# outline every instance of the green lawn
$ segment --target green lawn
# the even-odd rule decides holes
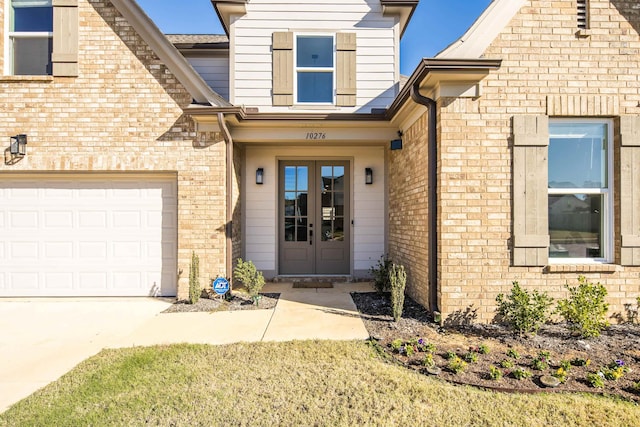
[[[520,395],[492,393],[468,387],[458,387],[384,362],[363,342],[318,342],[262,343],[221,346],[181,345],[104,351],[83,363],[64,377],[16,405],[0,416],[0,425],[20,426],[153,425],[265,425],[269,426],[354,425],[521,426],[633,426],[640,425],[640,406],[607,398],[579,395],[555,394]]]

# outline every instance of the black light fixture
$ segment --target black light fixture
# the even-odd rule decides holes
[[[21,134],[10,137],[10,154],[16,156],[23,157],[26,155],[27,135],[25,134]]]
[[[256,184],[258,185],[262,185],[264,182],[264,169],[262,168],[257,168],[256,173]]]
[[[365,168],[365,184],[369,185],[372,184],[373,184],[373,173],[372,168]]]
[[[390,141],[390,149],[393,150],[397,150],[402,149],[402,139],[403,133],[402,131],[398,131],[398,136],[399,138]]]

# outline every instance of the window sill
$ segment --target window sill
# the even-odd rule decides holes
[[[548,265],[543,269],[544,273],[613,273],[621,270],[621,266],[614,264],[604,264],[595,263],[591,264],[552,264]]]
[[[49,75],[35,76],[26,76],[22,75],[16,76],[9,75],[5,76],[0,76],[0,82],[42,82],[46,83],[53,82],[54,77]]]

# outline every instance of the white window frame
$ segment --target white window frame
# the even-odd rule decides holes
[[[46,38],[53,39],[53,31],[49,32],[15,32],[10,30],[13,17],[11,0],[5,0],[5,17],[4,28],[7,29],[6,33],[4,55],[5,60],[4,73],[6,75],[14,75],[14,63],[13,40],[17,38]]]
[[[595,195],[602,195],[604,211],[602,221],[602,242],[604,253],[604,257],[598,258],[569,258],[549,257],[549,264],[599,264],[612,263],[614,259],[614,203],[613,184],[614,167],[613,160],[614,154],[613,150],[614,140],[613,130],[614,124],[612,119],[575,118],[571,119],[565,118],[550,118],[549,124],[560,123],[597,124],[605,124],[607,127],[607,179],[606,188],[548,188],[548,195],[578,194]]]
[[[337,59],[336,50],[336,37],[334,33],[316,33],[298,32],[294,34],[294,49],[293,53],[294,67],[294,85],[293,89],[294,105],[300,105],[307,106],[311,105],[320,106],[334,106],[336,102],[337,69],[336,64]],[[300,36],[304,37],[308,36],[315,37],[327,37],[332,39],[332,47],[333,65],[331,68],[327,67],[298,67],[297,61],[298,39]],[[319,72],[332,73],[332,102],[304,102],[298,101],[298,76],[299,72]]]

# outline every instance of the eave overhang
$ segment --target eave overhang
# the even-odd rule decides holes
[[[233,140],[238,143],[249,144],[306,145],[321,145],[325,146],[350,144],[359,145],[384,145],[397,136],[397,127],[391,124],[384,112],[368,114],[332,113],[263,113],[242,107],[218,108],[193,105],[185,111],[196,123],[199,131],[219,131],[217,115],[222,112],[233,136]]]
[[[479,97],[481,93],[481,82],[491,71],[499,69],[502,61],[493,59],[450,59],[424,58],[410,77],[387,111],[387,119],[394,120],[405,109],[411,98],[411,92],[412,88],[420,89],[420,93],[437,101],[440,97]]]
[[[407,26],[420,0],[381,0],[381,4],[383,9],[383,16],[398,16],[399,18],[401,33],[401,38],[404,33]]]
[[[242,15],[246,14],[246,5],[249,0],[211,0],[217,15],[224,28],[226,34],[229,36],[229,31],[231,23],[231,16],[236,15]]]

